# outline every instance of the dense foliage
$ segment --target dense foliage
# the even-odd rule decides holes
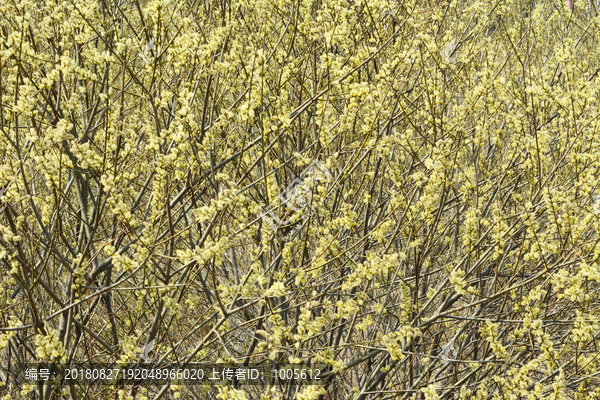
[[[600,397],[597,338],[600,333],[600,189],[600,109],[600,18],[577,2],[571,13],[564,1],[297,0],[148,0],[8,0],[0,2],[0,397],[9,398],[167,398],[274,399],[563,399]],[[231,362],[240,365],[309,361],[327,365],[328,376],[318,384],[223,387],[171,384],[157,387],[71,384],[58,387],[24,382],[20,377],[30,363],[45,361],[76,363],[136,362],[149,355],[154,363]]]

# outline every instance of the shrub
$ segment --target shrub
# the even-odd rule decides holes
[[[598,116],[599,20],[558,1],[364,1],[96,1],[35,2],[24,0],[0,3],[0,177],[1,365],[5,396],[138,398],[183,397],[191,398],[408,399],[591,398],[599,392],[597,383],[600,266],[598,260],[600,142]],[[35,385],[21,380],[29,364],[43,361],[39,348],[72,365],[123,362],[156,363],[224,362],[253,367],[310,361],[323,365],[319,384],[280,382],[270,386],[206,387],[173,383],[146,387],[83,384]]]

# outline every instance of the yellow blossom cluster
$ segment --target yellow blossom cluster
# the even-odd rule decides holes
[[[47,334],[41,334],[36,335],[36,353],[39,360],[45,360],[47,359],[55,361],[66,361],[67,354],[66,353],[62,343],[59,339],[57,331],[51,328],[46,328]]]

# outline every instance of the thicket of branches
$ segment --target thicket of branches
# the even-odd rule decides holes
[[[599,284],[600,147],[599,122],[600,19],[559,1],[527,1],[249,0],[9,1],[0,2],[0,279],[0,394],[12,398],[99,398],[376,399],[558,399],[598,397]],[[20,377],[31,362],[103,363],[139,361],[141,348],[153,342],[153,363],[232,362],[240,365],[308,361],[327,364],[328,376],[318,384],[205,388],[198,386],[132,387],[24,384]]]

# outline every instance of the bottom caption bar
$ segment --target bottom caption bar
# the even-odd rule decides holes
[[[33,364],[28,366],[23,370],[22,379],[29,382],[50,381],[63,383],[123,385],[140,384],[147,385],[173,383],[186,385],[195,384],[207,384],[224,385],[235,384],[239,385],[314,384],[321,384],[325,377],[329,375],[331,367],[324,365],[286,364],[272,365],[246,366],[215,364],[188,364],[181,366],[171,364],[162,366],[130,365],[126,366],[108,365],[95,365]]]

